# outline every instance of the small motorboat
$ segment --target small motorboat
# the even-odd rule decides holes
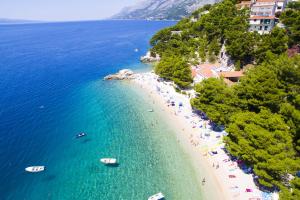
[[[114,165],[118,164],[117,161],[117,159],[113,158],[104,158],[100,159],[100,161],[101,162],[106,165]]]
[[[161,200],[165,199],[164,195],[160,192],[158,193],[153,195],[148,198],[148,200]]]
[[[80,133],[76,135],[76,138],[80,138],[86,136],[86,134],[84,133]]]
[[[152,109],[150,109],[146,111],[150,112],[154,112],[154,110]]]
[[[133,51],[138,52],[140,50],[137,48]]]
[[[31,166],[26,168],[25,167],[25,171],[33,173],[41,172],[45,170],[45,166]]]

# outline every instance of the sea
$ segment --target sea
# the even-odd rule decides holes
[[[177,142],[174,130],[159,114],[146,111],[154,106],[142,92],[127,82],[117,81],[103,81],[103,77],[124,68],[129,68],[137,72],[151,71],[151,66],[140,63],[139,58],[147,52],[150,38],[160,29],[176,24],[171,21],[107,21],[69,22],[10,25],[0,25],[0,200],[143,200],[156,193],[162,192],[168,200],[193,200],[202,199],[202,193],[189,157]],[[119,166],[110,167],[103,165],[98,159],[107,157],[118,158]],[[44,165],[47,169],[40,173],[29,173],[24,171],[27,166]],[[74,137],[81,132],[87,133],[85,137],[79,138]]]

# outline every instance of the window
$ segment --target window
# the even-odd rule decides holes
[[[283,8],[280,6],[278,6],[277,9],[279,9],[279,10]]]
[[[263,23],[263,19],[261,19],[260,21],[261,25]]]
[[[268,26],[266,26],[265,25],[264,30],[268,30]]]
[[[264,21],[265,24],[270,24],[270,19],[267,19],[265,20]]]
[[[254,19],[254,23],[255,22],[258,20]]]
[[[262,30],[262,26],[261,27],[260,25],[259,30]]]

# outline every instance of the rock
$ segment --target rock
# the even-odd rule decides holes
[[[132,71],[128,69],[122,69],[124,70],[120,70],[118,73],[109,75],[105,77],[104,76],[104,80],[127,80],[134,79],[135,77],[133,71]]]
[[[151,52],[149,50],[146,55],[141,57],[141,59],[140,57],[141,62],[146,63],[156,62],[160,60],[160,56],[157,54],[156,53],[155,57],[151,56]]]

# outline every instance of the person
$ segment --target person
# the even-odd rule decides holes
[[[206,178],[203,178],[202,183],[202,185],[204,185],[206,180],[204,179]]]

